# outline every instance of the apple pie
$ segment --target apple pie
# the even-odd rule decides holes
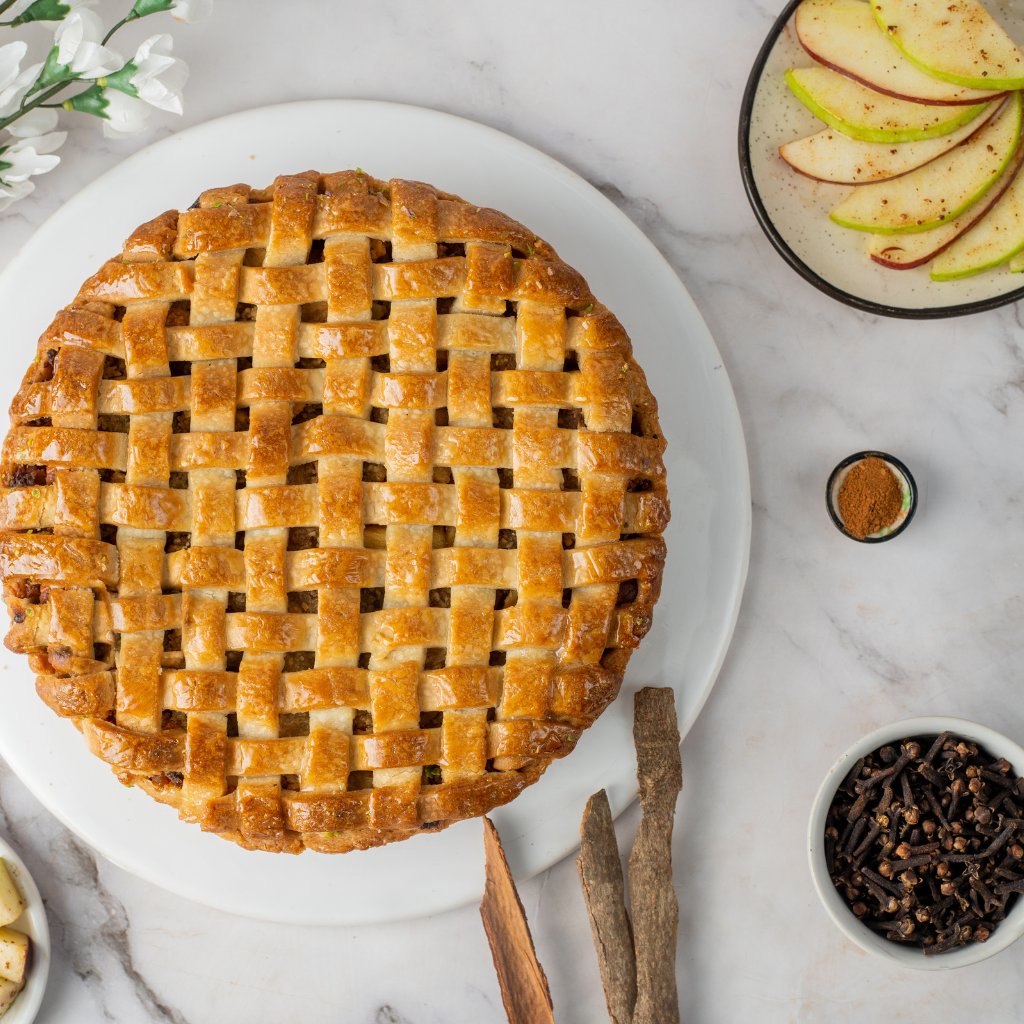
[[[348,172],[281,176],[266,190],[237,185],[205,191],[189,210],[167,212],[138,228],[47,327],[14,402],[2,457],[0,572],[12,624],[6,645],[27,655],[44,702],[79,727],[90,749],[125,782],[176,808],[180,817],[254,850],[338,852],[381,845],[478,815],[512,799],[574,745],[617,694],[631,652],[647,632],[662,580],[668,507],[657,407],[622,326],[548,245],[514,220],[421,183]]]

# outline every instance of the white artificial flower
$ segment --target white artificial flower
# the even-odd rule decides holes
[[[0,46],[0,96],[14,85],[21,73],[21,62],[27,52],[27,43],[20,40]]]
[[[110,74],[123,65],[124,61],[117,53],[101,44],[103,29],[100,19],[92,10],[78,9],[73,11],[58,26],[55,36],[56,60],[59,65],[66,67],[76,76],[87,79],[94,79]]]
[[[38,77],[43,66],[40,62],[25,68],[8,84],[0,88],[0,117],[7,117],[18,109],[29,89]]]
[[[136,133],[144,128],[149,115],[150,107],[141,100],[116,90],[108,89],[102,94],[106,105],[101,116],[105,119],[103,126],[104,135],[111,139]]]
[[[60,0],[60,6],[66,9],[62,15],[58,12],[58,17],[32,17],[31,20],[43,23],[59,21],[69,13],[78,8],[95,6],[97,0]],[[14,4],[3,13],[11,20],[18,20],[37,0],[17,0]]]
[[[42,67],[42,63],[36,63],[22,70],[20,64],[27,51],[27,44],[23,41],[16,41],[0,47],[0,118],[7,117],[18,109],[28,90],[37,77]]]
[[[0,180],[0,211],[6,210],[10,205],[31,193],[35,187],[34,183],[30,180],[21,181],[8,184]]]
[[[174,44],[170,35],[163,34],[150,37],[140,45],[131,63],[137,68],[128,80],[139,98],[153,107],[181,115],[182,111],[181,93],[188,76],[188,67],[184,62],[169,55]]]
[[[20,139],[11,145],[0,149],[0,210],[5,209],[14,202],[31,193],[36,185],[29,179],[35,176],[49,172],[59,164],[60,158],[53,153],[65,142],[67,132],[54,132],[37,138]]]
[[[7,131],[13,136],[20,138],[30,138],[34,136],[41,136],[53,131],[58,123],[58,114],[55,109],[38,107],[23,115],[7,127]]]
[[[54,132],[44,136],[19,140],[9,146],[0,148],[0,179],[7,182],[17,182],[26,180],[30,177],[49,172],[59,164],[60,158],[53,153],[65,142],[67,136],[67,132]]]
[[[208,17],[212,9],[212,0],[175,0],[170,9],[172,16],[183,22],[194,22]]]

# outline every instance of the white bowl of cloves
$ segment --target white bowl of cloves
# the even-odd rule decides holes
[[[1024,774],[1024,748],[991,728],[959,718],[923,717],[894,722],[863,737],[836,761],[817,792],[809,822],[808,849],[812,879],[824,908],[842,932],[862,949],[908,968],[941,971],[982,961],[1010,945],[1024,934]]]

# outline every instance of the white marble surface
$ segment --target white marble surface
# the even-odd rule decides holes
[[[741,191],[735,156],[735,121],[745,76],[776,5],[726,0],[700,8],[659,0],[595,6],[583,0],[415,4],[393,0],[371,4],[220,0],[210,22],[176,30],[177,47],[193,66],[184,124],[279,99],[355,95],[415,102],[482,120],[551,152],[597,184],[648,232],[683,277],[712,328],[734,382],[748,435],[755,507],[752,565],[744,609],[719,685],[683,749],[686,781],[675,845],[681,903],[679,974],[684,1018],[692,1023],[968,1019],[979,1003],[992,1024],[1018,1020],[1024,946],[955,975],[917,975],[877,963],[842,939],[815,901],[804,860],[804,827],[813,791],[836,753],[867,729],[900,716],[931,713],[970,716],[1024,739],[1024,712],[1018,694],[1022,634],[1024,369],[1020,315],[1013,308],[960,321],[917,324],[879,320],[838,306],[803,283],[777,258],[755,225]],[[293,1021],[315,1024],[475,1024],[504,1018],[475,907],[398,927],[308,930],[259,924],[183,902],[95,858],[45,813],[11,773],[0,767],[0,828],[24,854],[47,900],[54,934],[54,967],[42,1024]],[[833,530],[823,509],[824,478],[840,456],[870,445],[894,451],[914,470],[923,494],[917,520],[902,538],[874,549],[853,544]],[[561,1024],[603,1021],[603,1001],[572,860],[521,887]],[[112,144],[79,117],[60,166],[35,194],[0,218],[0,263],[7,259],[48,213],[96,174],[179,124],[159,117],[149,135]],[[624,845],[635,828],[635,811],[619,821]],[[659,398],[671,401],[671,382],[658,382]]]

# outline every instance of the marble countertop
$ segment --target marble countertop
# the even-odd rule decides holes
[[[754,501],[753,552],[744,608],[719,683],[684,746],[685,785],[675,843],[681,915],[678,970],[684,1019],[691,1022],[915,1021],[965,1017],[983,1003],[987,1022],[1018,1020],[1024,945],[960,973],[923,975],[880,964],[848,943],[827,919],[811,889],[804,854],[804,828],[813,792],[835,756],[862,733],[896,717],[934,713],[976,718],[1024,740],[1024,703],[1018,698],[1023,636],[1024,368],[1020,314],[1014,307],[960,321],[907,323],[857,314],[814,291],[779,260],[756,226],[742,192],[735,155],[735,123],[745,77],[776,7],[753,0],[719,0],[695,20],[687,6],[659,0],[595,7],[583,0],[520,0],[511,24],[507,4],[381,0],[373,5],[220,1],[206,24],[175,27],[176,48],[193,66],[183,121],[158,114],[146,135],[111,143],[82,117],[74,118],[62,165],[0,219],[0,266],[59,204],[122,157],[180,127],[255,105],[291,99],[355,96],[418,103],[483,121],[544,149],[595,183],[647,232],[686,282],[717,340],[735,388],[748,438]],[[386,928],[303,929],[256,923],[182,901],[100,860],[51,818],[8,770],[0,766],[0,829],[24,855],[46,899],[54,935],[54,965],[40,1024],[190,1024],[301,1020],[306,1024],[474,1024],[505,1019],[476,907]],[[601,989],[572,858],[521,887],[561,1024],[592,1024],[605,1019]],[[922,490],[918,517],[903,538],[874,548],[849,543],[832,528],[822,504],[823,481],[838,458],[866,446],[891,450],[910,465]],[[636,829],[635,807],[619,821],[623,847]]]

